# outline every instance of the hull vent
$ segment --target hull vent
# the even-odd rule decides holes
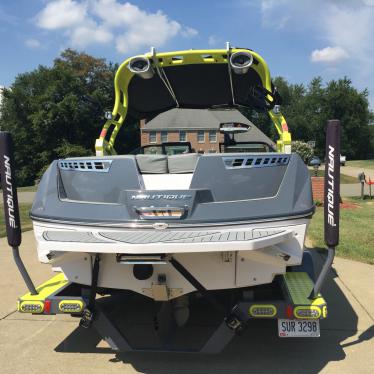
[[[290,155],[285,155],[267,155],[255,156],[237,157],[239,156],[233,157],[222,157],[226,169],[251,168],[261,168],[268,167],[283,166],[288,164],[290,159]]]
[[[111,166],[112,160],[62,160],[58,162],[60,170],[71,170],[89,172],[108,172]]]

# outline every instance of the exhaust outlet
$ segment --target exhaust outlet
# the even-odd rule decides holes
[[[253,57],[251,53],[247,52],[236,52],[231,55],[230,60],[230,65],[235,74],[246,74],[248,71],[253,62]]]
[[[135,57],[131,59],[128,65],[128,69],[133,73],[140,76],[141,78],[145,79],[149,79],[153,77],[154,76],[154,72],[151,66],[150,61],[149,59],[145,57],[139,56],[140,57]]]

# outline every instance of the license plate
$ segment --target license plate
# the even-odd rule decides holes
[[[279,337],[319,337],[320,333],[319,320],[296,320],[282,319],[278,319],[278,331]]]

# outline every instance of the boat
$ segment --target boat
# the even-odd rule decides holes
[[[68,314],[80,318],[80,328],[71,335],[73,352],[82,341],[94,348],[103,339],[116,351],[165,351],[218,353],[253,319],[278,319],[278,337],[319,337],[319,320],[327,317],[327,304],[320,292],[332,264],[339,238],[340,121],[328,120],[326,131],[326,153],[330,162],[325,171],[325,195],[324,200],[326,259],[316,279],[311,252],[304,248],[306,230],[314,212],[310,176],[306,165],[298,155],[291,152],[291,135],[280,109],[281,97],[272,83],[266,62],[256,51],[233,47],[227,44],[225,49],[180,51],[163,53],[154,51],[127,59],[119,68],[114,80],[115,102],[113,110],[105,114],[106,121],[95,144],[96,156],[54,160],[41,179],[30,214],[33,223],[39,261],[51,266],[56,275],[36,288],[20,258],[21,230],[16,187],[12,139],[9,132],[0,132],[0,177],[4,198],[4,209],[8,243],[12,249],[15,262],[29,291],[18,299],[18,312],[47,315]],[[149,131],[149,142],[125,155],[117,155],[114,142],[122,126],[134,120],[142,122],[142,137]],[[279,138],[274,143],[238,110],[248,113],[267,112],[276,129]],[[165,133],[176,129],[184,132],[178,141],[157,141],[158,136],[150,133],[160,130]],[[216,148],[200,148],[199,133],[208,129],[213,132],[212,139],[217,141]],[[70,345],[68,337],[62,344],[65,352]],[[216,118],[208,127],[206,118]]]
[[[288,268],[302,263],[306,230],[314,211],[310,179],[307,167],[298,155],[291,152],[291,139],[286,122],[280,111],[280,97],[271,81],[269,70],[263,58],[253,50],[230,48],[220,50],[195,50],[158,53],[154,50],[147,54],[127,59],[119,68],[114,81],[116,97],[113,111],[106,114],[107,121],[96,143],[96,156],[54,160],[42,178],[30,213],[33,224],[39,260],[52,266],[54,271],[63,273],[67,280],[86,286],[91,286],[94,255],[100,255],[100,274],[96,287],[110,293],[119,290],[129,290],[158,301],[168,301],[194,293],[198,289],[174,265],[179,264],[208,291],[241,289],[271,283],[277,275],[285,274]],[[235,136],[248,132],[251,125],[237,122],[229,116],[241,107],[268,112],[279,133],[275,148],[264,152],[210,153],[200,154],[187,147],[181,154],[148,153],[141,149],[137,154],[117,155],[114,146],[117,133],[128,117],[149,120],[175,109],[216,110],[220,108],[227,110],[227,119],[218,130],[232,146]]]

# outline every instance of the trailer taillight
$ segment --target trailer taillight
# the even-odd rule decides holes
[[[321,308],[316,306],[311,305],[313,306],[297,306],[294,310],[294,316],[299,319],[317,319],[321,317]]]
[[[59,310],[64,313],[78,313],[82,312],[84,306],[82,301],[78,300],[61,300],[59,304]]]
[[[286,311],[286,315],[288,319],[291,319],[293,316],[293,306],[289,304],[288,306],[287,304]]]
[[[249,309],[249,314],[253,317],[257,318],[268,317],[273,317],[275,316],[277,312],[277,308],[273,305],[264,305],[258,304],[260,305],[252,305]]]
[[[49,314],[51,310],[51,301],[49,300],[45,300],[44,303],[44,312],[45,314]]]
[[[43,313],[44,309],[44,303],[40,301],[21,301],[19,304],[18,310],[23,313],[28,313],[39,314]]]

